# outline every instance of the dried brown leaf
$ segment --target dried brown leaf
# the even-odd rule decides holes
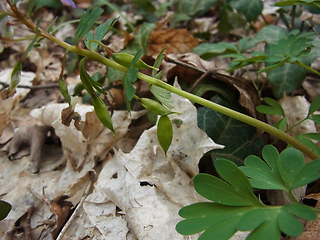
[[[195,46],[199,45],[199,41],[190,34],[187,29],[157,29],[157,28],[151,32],[150,36],[147,50],[149,55],[157,56],[160,51],[164,48],[166,48],[165,52],[166,54],[173,53],[184,53],[191,52]]]
[[[10,143],[8,156],[10,160],[15,160],[21,155],[17,155],[24,146],[28,146],[30,149],[30,154],[31,164],[30,171],[33,173],[38,173],[40,166],[42,149],[49,131],[53,131],[52,127],[47,126],[43,126],[33,125],[34,126],[23,127],[18,130],[14,135]]]

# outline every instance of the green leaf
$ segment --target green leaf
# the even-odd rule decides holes
[[[4,201],[0,200],[0,220],[2,220],[8,215],[11,210],[12,207],[10,206],[12,205]]]
[[[310,133],[302,134],[306,137],[317,141],[320,141],[320,133],[318,132],[316,133]]]
[[[286,7],[296,5],[309,5],[314,6],[319,8],[320,6],[320,2],[317,0],[299,0],[301,1],[297,0],[284,0],[286,1],[282,1],[275,3],[275,6],[282,7]]]
[[[94,95],[92,97],[92,101],[94,108],[96,114],[99,119],[103,125],[109,129],[115,134],[115,132],[113,126],[111,116],[106,105],[104,103],[98,96]]]
[[[155,27],[155,24],[151,23],[143,23],[142,25],[137,31],[134,36],[134,38],[127,46],[123,51],[124,52],[134,54],[136,53],[137,49],[142,49],[142,55],[145,55],[147,51],[147,47],[149,39],[151,33]]]
[[[119,17],[113,20],[109,19],[107,19],[106,22],[98,26],[95,32],[94,37],[93,36],[91,32],[89,32],[86,34],[87,40],[86,38],[85,45],[89,50],[91,45],[91,50],[96,50],[98,46],[98,44],[93,42],[89,47],[89,43],[91,40],[95,40],[99,42],[104,38],[104,37],[110,30],[118,20],[119,18]]]
[[[173,131],[172,124],[170,118],[166,115],[162,115],[159,120],[157,126],[157,135],[160,145],[164,151],[167,156],[167,152],[172,142],[173,135]]]
[[[163,60],[165,57],[164,53],[165,49],[166,48],[163,48],[156,58],[153,66],[155,68],[152,71],[152,77],[153,77],[160,79],[161,79],[161,77],[159,78],[157,77],[160,76],[157,72],[159,72],[155,69],[159,69]]]
[[[271,98],[267,97],[265,97],[264,100],[269,106],[265,105],[260,105],[256,107],[256,110],[260,112],[260,113],[274,115],[280,115],[284,117],[285,117],[285,114],[283,109],[281,105],[275,100]]]
[[[59,78],[58,82],[60,90],[60,91],[65,99],[69,105],[70,107],[71,105],[71,98],[68,91],[67,86],[65,82],[62,78]]]
[[[246,124],[236,120],[228,117],[210,109],[201,106],[198,110],[198,126],[207,133],[209,137],[213,139],[216,142],[225,146],[225,148],[211,151],[210,153],[213,161],[216,159],[221,157],[230,159],[238,165],[243,165],[243,159],[251,154],[260,154],[261,151],[264,144],[261,138],[256,138],[256,129]],[[233,106],[217,95],[210,100],[224,106],[232,108],[241,112],[241,108]]]
[[[151,85],[150,88],[151,93],[155,96],[155,98],[165,106],[170,109],[171,109],[175,106],[171,105],[173,104],[173,100],[171,98],[171,92],[167,90],[157,86],[153,85]]]
[[[282,206],[268,206],[261,203],[254,194],[248,180],[235,164],[228,160],[222,159],[218,159],[215,163],[216,170],[226,182],[213,176],[206,174],[198,174],[194,179],[194,185],[197,192],[208,199],[215,202],[209,202],[195,203],[188,206],[184,207],[179,211],[179,215],[185,219],[179,222],[176,226],[176,230],[181,234],[188,235],[203,232],[199,239],[203,240],[222,239],[229,239],[237,231],[252,231],[246,239],[253,240],[279,240],[282,232],[291,236],[298,236],[303,230],[301,223],[297,220],[296,216],[304,219],[311,220],[317,217],[316,213],[309,207],[298,203]],[[261,165],[264,162],[258,158],[252,160],[262,162],[258,164],[258,168],[254,166],[255,170],[261,168],[265,171],[269,172],[277,168],[280,156],[277,149],[268,144],[263,150],[263,155],[269,165]],[[260,172],[256,172],[256,176],[260,176]],[[280,176],[278,171],[278,178]]]
[[[221,159],[217,159],[214,164],[216,169],[219,174],[223,179],[234,187],[234,191],[239,195],[241,195],[245,198],[251,202],[247,205],[261,205],[261,203],[256,197],[252,190],[252,187],[249,182],[245,175],[243,173],[238,167],[238,166],[229,160]]]
[[[287,38],[288,34],[288,32],[282,27],[280,27],[272,25],[268,25],[261,29],[254,38],[253,41],[257,42],[257,43],[261,42],[265,42],[270,44],[278,42],[281,39]]]
[[[232,206],[260,206],[262,203],[257,199],[253,193],[250,185],[244,174],[239,170],[235,164],[228,160],[222,159],[218,159],[214,162],[219,175],[221,171],[221,174],[227,178],[228,183],[221,180],[213,176],[206,174],[198,174],[194,179],[194,183],[196,191],[201,195],[208,199],[216,202],[217,203]],[[223,167],[227,167],[231,169],[231,170],[225,173]],[[237,183],[237,181],[243,183],[243,185]]]
[[[274,124],[274,128],[275,127],[281,130],[281,131],[285,131],[285,129],[286,129],[288,125],[287,118],[285,117],[283,118]]]
[[[277,153],[276,149],[272,146],[265,146],[263,149],[263,155],[266,162],[265,162],[256,156],[251,155],[246,158],[244,162],[245,166],[241,166],[240,169],[250,178],[249,180],[252,186],[257,188],[264,189],[277,189],[286,190],[286,187],[283,185],[277,165],[277,158],[278,160]]]
[[[139,60],[142,55],[142,51],[140,48],[134,57],[132,61],[129,66],[127,73],[126,73],[123,81],[124,85],[125,93],[127,102],[128,103],[133,99],[135,93],[135,89],[133,85],[133,84],[137,79],[137,77],[138,69],[134,67],[135,63]],[[127,105],[128,107],[129,105],[127,104]]]
[[[83,85],[92,98],[95,94],[96,95],[93,88],[94,88],[101,93],[106,95],[107,93],[101,87],[102,85],[96,81],[92,79],[92,78],[87,72],[84,65],[86,60],[84,57],[80,62],[79,64],[80,78]]]
[[[22,63],[23,62],[19,61],[14,65],[14,67],[11,73],[11,79],[9,87],[9,90],[12,91],[17,87],[20,81],[22,68]]]
[[[180,233],[184,235],[188,235],[197,233],[206,230],[210,228],[210,236],[215,236],[217,233],[222,234],[220,230],[222,229],[224,233],[230,233],[224,239],[229,239],[236,231],[237,222],[242,213],[250,208],[247,207],[237,207],[221,205],[216,203],[208,202],[204,202],[202,203],[198,203],[192,204],[183,208],[179,212],[180,216],[187,219],[180,222],[176,225],[176,230]],[[218,236],[218,238],[206,238],[209,239],[223,239]],[[236,221],[231,224],[232,219]]]
[[[244,15],[248,21],[255,21],[260,14],[262,13],[263,7],[263,2],[260,0],[228,0],[228,2],[232,7],[236,9]]]
[[[320,114],[314,115],[314,114],[309,118],[317,124],[320,125]]]
[[[238,229],[241,231],[249,231],[253,229],[257,228],[261,225],[267,220],[272,220],[278,213],[279,209],[275,208],[271,210],[272,209],[266,208],[258,208],[250,210],[243,214],[238,224]]]
[[[261,189],[276,189],[283,190],[287,192],[298,187],[312,182],[320,178],[320,159],[311,162],[305,165],[305,163],[303,154],[298,150],[291,148],[285,149],[280,155],[274,147],[270,145],[266,145],[263,149],[263,157],[266,162],[255,156],[248,156],[244,162],[245,166],[239,168],[250,178],[249,180],[252,186]]]
[[[287,212],[282,210],[279,214],[278,217],[278,221],[281,231],[290,236],[294,236],[296,237],[300,235],[303,232],[304,228],[300,221],[292,215]]]
[[[315,98],[312,102],[309,108],[308,116],[309,116],[320,109],[320,96],[319,96]]]
[[[320,147],[304,134],[299,134],[301,135],[296,136],[296,140],[297,139],[302,143],[308,147],[313,150],[313,152],[317,154],[319,157],[320,155]]]
[[[289,190],[293,189],[295,185],[299,185],[295,180],[298,173],[301,171],[305,164],[303,163],[305,162],[303,154],[299,151],[295,149],[291,148],[288,148],[281,152],[278,164],[279,171],[281,175],[282,181],[283,179],[284,184]]]
[[[316,159],[318,160],[314,160],[306,164],[294,177],[294,182],[291,188],[293,189],[310,183],[320,178],[320,159]]]
[[[250,233],[250,235],[245,239],[248,240],[279,240],[281,236],[281,232],[279,228],[278,223],[275,218],[271,220],[268,220],[263,222],[260,226]]]
[[[237,50],[236,46],[231,43],[225,42],[222,42],[218,43],[202,43],[197,46],[193,49],[193,52],[197,53],[201,58],[206,59],[220,55],[232,53],[239,53],[238,48]]]
[[[62,7],[62,5],[60,1],[52,0],[48,0],[44,1],[42,0],[35,0],[34,3],[36,7],[36,9],[38,9],[44,7],[58,8]]]
[[[291,93],[294,90],[300,86],[304,79],[307,72],[308,71],[304,68],[297,65],[292,64],[288,63],[285,63],[284,65],[272,70],[267,74],[268,76],[268,80],[271,84],[274,95],[277,98],[282,98],[284,93],[287,94]]]
[[[104,11],[100,8],[94,8],[96,9],[89,8],[81,18],[81,19],[77,28],[76,31],[74,39],[74,44],[77,45],[78,43],[82,38],[84,36],[87,34],[95,22],[103,12]]]
[[[293,203],[295,204],[291,204],[283,206],[282,207],[283,210],[291,214],[301,218],[304,219],[309,220],[313,220],[317,218],[317,214],[308,206],[300,204]]]

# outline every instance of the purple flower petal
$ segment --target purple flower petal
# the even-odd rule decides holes
[[[77,7],[73,1],[71,0],[60,0],[63,5],[69,6],[74,8],[78,8]]]

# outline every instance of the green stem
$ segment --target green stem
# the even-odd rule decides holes
[[[300,61],[295,61],[294,63],[300,66],[305,68],[311,72],[319,76],[320,76],[320,72],[319,72],[316,70],[307,65]]]
[[[220,105],[192,94],[176,88],[168,84],[157,79],[151,77],[139,72],[138,74],[138,78],[145,81],[149,83],[163,88],[178,95],[188,99],[193,102],[197,103],[201,105],[209,108],[220,113],[235,119],[262,130],[284,141],[303,152],[311,158],[316,159],[320,157],[306,146],[291,136],[280,130],[272,126],[254,118],[236,111]]]
[[[230,117],[262,130],[284,141],[303,152],[307,155],[312,159],[317,159],[319,156],[315,154],[312,150],[294,138],[282,131],[272,126],[254,118],[236,111],[220,105],[187,92],[172,86],[162,81],[142,73],[138,71],[138,78],[149,83],[150,84],[158,86],[187,99],[194,102]],[[91,60],[99,62],[107,66],[118,70],[123,72],[127,72],[128,68],[117,63],[112,60],[106,58],[99,54],[98,53],[80,48],[77,46],[72,46],[65,42],[58,39],[52,35],[43,30],[38,28],[40,35],[55,43],[64,48],[68,51],[71,51],[79,55],[86,57]],[[17,9],[17,8],[8,1],[11,8],[16,17],[22,21],[31,30],[35,32],[37,30],[34,24],[26,19]]]
[[[285,131],[288,132],[289,132],[296,127],[309,118],[305,118],[301,120],[296,123],[292,126],[291,126]]]

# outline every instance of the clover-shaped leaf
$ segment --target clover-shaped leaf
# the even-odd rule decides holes
[[[237,165],[228,160],[222,159],[217,159],[215,162],[215,166],[218,172],[227,182],[224,181],[216,177],[206,174],[201,174],[197,175],[194,179],[195,188],[198,193],[210,200],[217,202],[217,203],[232,206],[259,206],[263,204],[257,199],[252,190],[252,188],[249,182],[243,173],[239,169]]]
[[[194,179],[195,188],[199,194],[216,202],[203,202],[192,204],[183,208],[179,211],[179,215],[185,219],[177,224],[176,229],[181,234],[188,235],[203,232],[198,240],[209,240],[213,239],[226,240],[230,238],[238,231],[251,231],[246,239],[251,240],[279,240],[282,232],[290,236],[299,236],[303,230],[303,226],[297,218],[297,217],[309,220],[315,219],[317,215],[311,208],[298,203],[282,206],[269,206],[265,205],[258,200],[254,194],[248,180],[237,166],[229,160],[221,159],[216,159],[215,164],[216,170],[225,181],[213,176],[206,174],[198,174]],[[277,181],[283,180],[279,173],[283,171],[281,164],[285,164],[288,158],[297,154],[288,149],[279,154],[277,150],[271,146],[266,146],[263,151],[263,156],[268,164],[264,163],[259,157],[250,157],[249,163],[250,167],[243,167],[252,175],[251,170],[257,170],[256,176],[262,175],[258,182],[260,184],[269,177],[272,179],[267,184],[268,187],[277,186],[283,187]],[[309,169],[301,166],[300,159],[289,169],[294,170],[299,169],[298,174],[287,174],[285,178],[285,183],[289,182],[293,179],[298,180],[300,184],[303,182],[301,176],[304,176],[304,171],[309,171]],[[284,161],[280,164],[279,165],[279,161]]]
[[[265,161],[255,156],[249,156],[245,159],[244,164],[240,169],[250,178],[249,181],[253,187],[264,189],[279,189],[288,192],[293,189],[314,181],[320,177],[320,159],[312,161],[312,162],[305,164],[303,154],[297,150],[292,148],[285,149],[280,155],[274,146],[268,145],[263,148],[262,154]]]

